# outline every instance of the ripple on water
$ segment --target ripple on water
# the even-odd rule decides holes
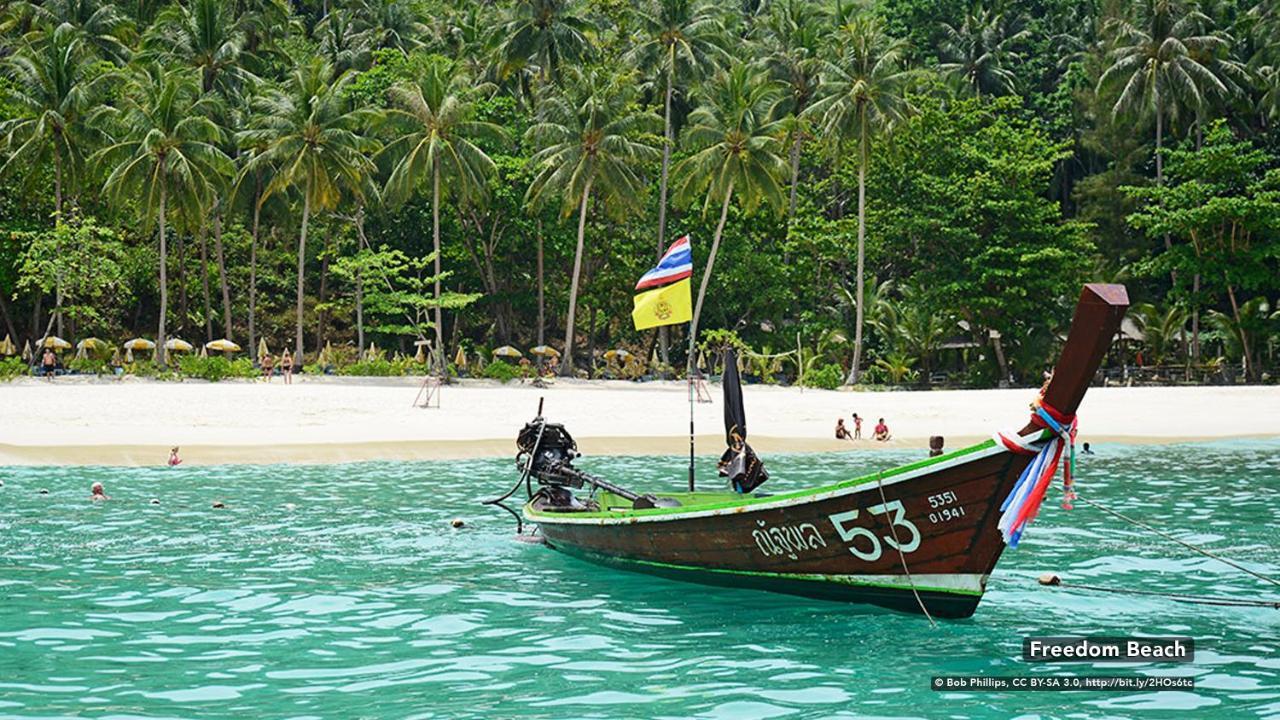
[[[1034,579],[1047,569],[1093,584],[1244,598],[1268,593],[1247,577],[1081,506],[1069,514],[1049,503],[1019,550],[1007,553],[975,618],[930,628],[921,618],[857,607],[677,583],[595,567],[539,547],[511,542],[511,520],[475,503],[510,487],[510,463],[502,459],[453,462],[190,468],[0,468],[0,715],[49,717],[89,713],[115,717],[540,717],[761,718],[784,717],[1007,717],[1014,707],[1026,717],[1106,718],[1179,711],[1197,717],[1280,716],[1280,614],[1272,610],[1186,606],[1155,598],[1093,595],[1041,588]],[[1081,490],[1099,501],[1238,559],[1257,572],[1280,575],[1280,443],[1252,441],[1163,447],[1104,447],[1081,461]],[[1187,634],[1199,640],[1194,666],[1023,665],[1018,658],[1024,634]],[[932,675],[1078,672],[1195,676],[1194,692],[1019,694],[934,693],[927,686]],[[771,465],[778,489],[819,484],[915,458],[909,453],[843,454],[773,457]],[[680,484],[683,458],[587,458],[589,468],[628,484],[656,476]],[[115,500],[98,506],[85,502],[91,482],[104,481]]]

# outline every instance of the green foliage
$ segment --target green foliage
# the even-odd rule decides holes
[[[811,370],[808,370],[802,378],[805,386],[831,390],[837,388],[842,384],[844,377],[844,371],[838,364],[826,364]]]
[[[525,374],[522,368],[514,364],[502,361],[495,361],[486,366],[480,375],[484,378],[498,380],[505,383],[515,379],[523,378]]]
[[[30,370],[27,364],[19,357],[8,357],[4,358],[0,358],[0,381],[6,382],[19,377],[23,377],[30,374]]]
[[[199,355],[183,355],[178,360],[178,370],[183,376],[216,382],[229,378],[253,378],[257,376],[258,372],[251,361],[246,358],[231,360],[221,356],[200,357]]]

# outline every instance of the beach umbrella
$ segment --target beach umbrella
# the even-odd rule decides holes
[[[191,352],[195,347],[190,343],[177,338],[171,338],[164,343],[164,348],[169,351],[186,352]]]
[[[260,338],[257,350],[257,354],[259,358],[266,356],[270,354],[265,338]]]
[[[539,345],[530,349],[530,354],[541,357],[558,357],[562,354],[552,347],[545,345]]]
[[[0,355],[6,355],[4,356],[13,355],[16,351],[16,347],[7,333],[2,343],[0,343]]]
[[[103,340],[93,337],[83,339],[77,343],[78,356],[82,357],[86,356],[88,352],[95,352],[104,351],[112,347],[110,344]]]
[[[208,357],[207,351],[207,347],[201,346],[199,353],[199,357],[204,358]]]
[[[113,354],[110,360],[112,365],[119,365],[122,361],[119,349],[113,349]]]
[[[467,357],[465,353],[464,348],[460,345],[454,359],[455,366],[460,369],[467,367]]]
[[[415,363],[422,364],[426,362],[426,356],[424,350],[425,346],[419,343],[414,359]]]
[[[155,350],[155,343],[149,340],[142,338],[134,338],[124,343],[123,346],[126,350]]]
[[[492,354],[496,357],[508,358],[511,359],[522,358],[523,354],[518,350],[512,346],[508,345],[504,345],[494,350]]]
[[[209,350],[220,352],[227,352],[232,353],[241,351],[241,346],[227,339],[223,338],[206,343],[204,347]]]
[[[24,344],[21,357],[24,361],[29,362],[32,360],[32,351],[30,346],[29,341],[24,341]]]
[[[39,341],[37,347],[46,348],[51,348],[57,350],[65,350],[73,348],[71,343],[57,336],[47,336]]]
[[[126,348],[125,361],[127,363],[131,363],[135,362],[133,355],[133,351],[132,348]]]
[[[620,362],[626,362],[633,354],[624,349],[612,349],[604,353],[604,357],[606,361],[611,361],[616,360]]]

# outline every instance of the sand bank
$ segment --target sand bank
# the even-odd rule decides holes
[[[545,397],[547,417],[566,424],[588,454],[687,454],[688,403],[684,384],[558,380],[550,389],[472,380],[443,388],[441,408],[413,408],[419,382],[411,378],[371,379],[301,377],[290,387],[277,382],[170,383],[141,380],[60,379],[52,383],[28,379],[0,386],[0,464],[161,465],[170,446],[179,445],[187,463],[331,462],[388,459],[429,459],[510,456],[517,430],[535,414],[539,397]],[[1034,389],[913,392],[820,391],[748,385],[744,393],[753,445],[768,453],[926,447],[928,435],[944,435],[949,449],[990,436],[992,430],[1022,426]],[[1081,439],[1096,442],[1167,442],[1245,437],[1280,437],[1280,387],[1092,388],[1081,410]],[[832,431],[836,418],[855,412],[866,418],[865,435],[879,417],[885,417],[895,436],[890,443],[836,441]],[[711,387],[714,403],[695,405],[700,454],[722,450],[722,411],[718,387]]]

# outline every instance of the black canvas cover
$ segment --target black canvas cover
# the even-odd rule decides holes
[[[723,379],[724,412],[727,448],[718,464],[719,475],[728,478],[735,492],[749,493],[769,478],[767,470],[746,441],[747,431],[740,376],[737,367],[737,357],[732,348],[728,348],[725,352]]]

